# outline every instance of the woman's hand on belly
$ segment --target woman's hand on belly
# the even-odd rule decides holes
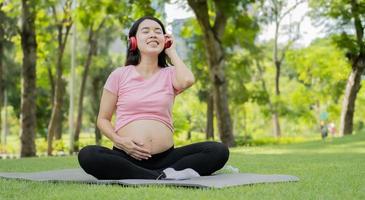
[[[128,136],[123,137],[119,136],[117,136],[112,139],[115,141],[113,141],[116,147],[123,150],[124,151],[129,155],[134,158],[138,160],[147,159],[150,157],[151,157],[151,153],[149,149],[145,148],[144,144],[142,142],[138,141],[137,141],[131,137],[126,137]]]
[[[171,130],[163,123],[159,121],[155,120],[148,120],[142,119],[140,120],[136,120],[128,124],[120,129],[120,130],[116,133],[122,137],[127,137],[132,138],[133,141],[143,143],[143,147],[148,150],[149,150],[152,155],[165,151],[173,145],[173,135]]]

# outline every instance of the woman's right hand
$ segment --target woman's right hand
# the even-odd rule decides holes
[[[115,146],[120,149],[121,149],[127,153],[129,155],[134,158],[138,160],[147,159],[150,157],[151,157],[150,151],[143,146],[144,144],[138,141],[133,140],[131,137],[122,137],[116,134],[113,137],[113,141]]]

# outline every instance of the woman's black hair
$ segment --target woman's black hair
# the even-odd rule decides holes
[[[135,21],[131,28],[129,32],[128,37],[129,38],[133,36],[136,36],[139,25],[145,20],[147,19],[155,21],[161,26],[164,35],[166,32],[164,26],[160,20],[154,17],[150,16],[144,16]],[[134,51],[130,51],[130,45],[127,45],[127,55],[125,65],[137,65],[140,63],[141,57],[140,52],[138,48]],[[168,66],[166,59],[167,57],[164,51],[164,49],[158,56],[158,66],[163,68]]]

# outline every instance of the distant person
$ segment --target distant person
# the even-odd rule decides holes
[[[134,23],[129,32],[129,44],[127,48],[126,62],[124,67],[118,67],[110,74],[104,86],[97,123],[98,128],[113,142],[113,149],[95,145],[89,145],[80,150],[78,157],[80,165],[86,172],[99,179],[185,179],[210,175],[224,166],[229,157],[229,148],[224,144],[219,142],[207,141],[174,148],[173,134],[174,130],[172,116],[172,110],[175,97],[193,84],[195,80],[193,73],[185,65],[176,52],[176,43],[172,34],[167,34],[161,21],[153,17],[146,16],[139,19]],[[111,119],[115,111],[117,121],[113,125]],[[172,66],[167,63],[167,57],[171,62]]]
[[[332,137],[335,137],[336,135],[337,130],[336,129],[335,123],[332,122],[328,124],[328,126],[329,132],[330,132]]]
[[[320,129],[322,140],[326,140],[325,139],[328,135],[328,128],[325,122],[326,121],[321,121],[320,124]]]

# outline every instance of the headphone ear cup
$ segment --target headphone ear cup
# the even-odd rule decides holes
[[[136,37],[133,36],[129,38],[129,50],[131,51],[135,51],[137,48],[137,42]]]
[[[165,43],[164,47],[165,49],[171,47],[172,43],[172,41],[170,40],[166,42]]]

